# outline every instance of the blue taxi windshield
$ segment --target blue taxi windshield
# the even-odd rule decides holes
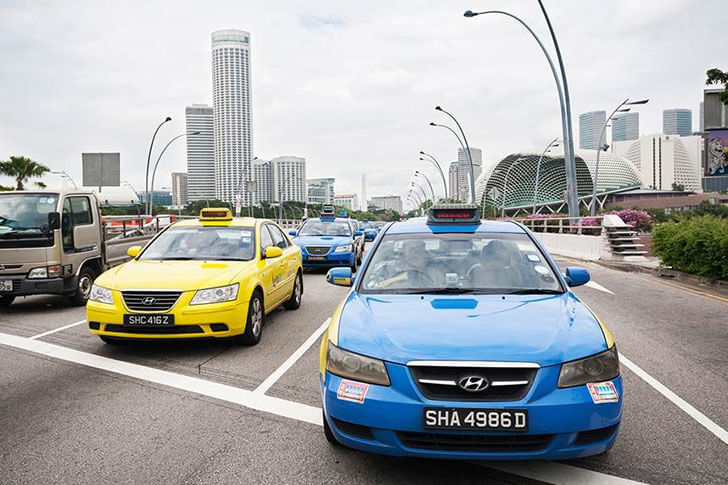
[[[138,259],[144,261],[185,260],[202,260],[243,261],[252,260],[255,256],[254,232],[252,228],[236,227],[188,227],[172,227],[160,234],[144,251]]]
[[[415,294],[439,293],[526,294],[550,294],[563,293],[564,289],[551,266],[539,249],[526,234],[477,233],[421,233],[385,235],[373,255],[362,276],[359,290],[364,293],[392,293]]]
[[[351,231],[349,223],[344,221],[329,221],[307,220],[301,228],[298,233],[299,236],[342,236],[347,237],[351,236]]]

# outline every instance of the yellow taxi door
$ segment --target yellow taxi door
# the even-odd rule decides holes
[[[278,304],[284,301],[290,296],[291,288],[291,278],[289,274],[288,263],[290,252],[288,249],[288,241],[277,226],[270,223],[263,224],[271,236],[272,246],[282,249],[283,255],[270,261],[272,270],[273,300]]]
[[[274,240],[274,244],[282,249],[283,253],[282,262],[282,266],[284,273],[283,279],[284,279],[281,289],[283,294],[281,298],[286,299],[290,297],[292,292],[297,270],[297,249],[285,235],[284,231],[278,225],[272,224],[268,225]]]
[[[275,289],[275,277],[277,272],[276,268],[279,264],[281,258],[275,258],[269,259],[265,258],[265,250],[267,247],[274,246],[272,238],[266,224],[259,224],[259,237],[260,245],[259,265],[261,274],[261,278],[264,294],[264,306],[266,312],[273,310],[277,304]]]

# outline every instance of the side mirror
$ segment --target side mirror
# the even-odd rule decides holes
[[[564,275],[567,282],[570,287],[574,287],[583,285],[590,281],[590,275],[587,269],[580,267],[567,267]]]
[[[127,249],[127,255],[132,258],[136,258],[140,253],[142,249],[142,246],[132,246]]]
[[[283,254],[282,249],[276,246],[270,246],[266,248],[265,247],[264,255],[265,259],[276,258],[281,257]]]
[[[297,235],[297,231],[295,230],[290,230],[288,234],[295,237]]]
[[[61,228],[61,216],[59,212],[49,212],[48,215],[48,222],[49,230],[56,230]]]
[[[352,286],[352,281],[353,277],[351,268],[345,267],[336,267],[331,269],[327,273],[326,278],[327,282],[334,285],[343,286]]]
[[[357,237],[361,236],[363,234],[362,231],[357,230],[357,231],[354,232],[354,236]]]

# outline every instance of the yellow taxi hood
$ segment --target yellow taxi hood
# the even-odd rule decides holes
[[[116,290],[137,289],[176,289],[187,291],[228,285],[241,273],[254,273],[255,261],[217,261],[141,261],[133,260],[105,272],[96,281],[97,285]]]

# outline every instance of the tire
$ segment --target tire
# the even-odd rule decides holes
[[[3,296],[0,296],[0,307],[3,308],[9,307],[14,301],[15,300],[15,296],[7,295]]]
[[[249,302],[245,330],[243,334],[237,336],[237,340],[241,343],[248,346],[254,346],[259,342],[262,334],[262,330],[264,322],[264,309],[263,300],[260,291],[256,290],[253,294]]]
[[[323,422],[324,434],[326,438],[329,443],[335,446],[339,446],[341,445],[334,435],[327,421],[325,414],[322,411]]]
[[[295,310],[299,308],[301,303],[302,296],[303,290],[303,283],[302,279],[301,272],[298,272],[295,279],[291,296],[284,304],[285,310]]]
[[[95,280],[96,274],[94,270],[87,266],[79,272],[77,283],[77,289],[72,294],[68,295],[68,300],[71,305],[78,306],[84,306],[88,300],[94,280]]]

